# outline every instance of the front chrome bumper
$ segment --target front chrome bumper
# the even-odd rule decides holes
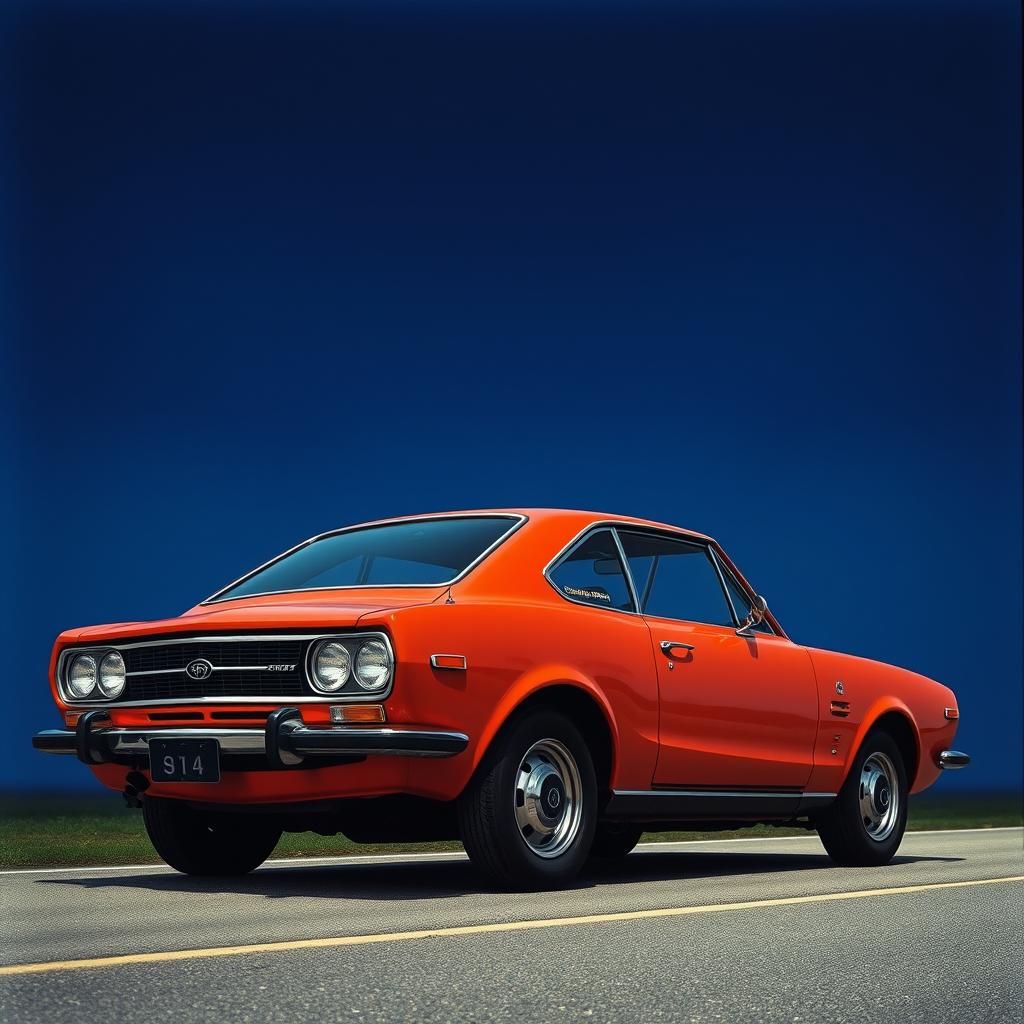
[[[959,751],[951,750],[943,750],[937,755],[936,762],[940,769],[949,770],[961,769],[970,763],[970,756]]]
[[[140,758],[148,758],[150,739],[212,739],[218,742],[225,768],[231,769],[233,759],[264,760],[269,768],[294,767],[309,759],[322,762],[326,759],[358,760],[370,755],[440,758],[454,756],[466,748],[469,739],[465,734],[451,731],[396,727],[346,727],[310,728],[303,726],[296,708],[281,708],[270,715],[264,728],[216,728],[194,727],[132,728],[113,727],[95,728],[105,717],[105,712],[88,712],[80,718],[74,730],[45,730],[32,737],[33,748],[44,752],[76,756],[89,765],[108,763],[137,764]]]

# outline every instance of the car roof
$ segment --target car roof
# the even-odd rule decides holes
[[[591,524],[612,522],[680,533],[707,541],[713,540],[707,535],[675,525],[621,514],[582,510],[538,507],[505,507],[499,508],[466,509],[419,513],[392,517],[354,525],[365,526],[413,520],[447,517],[493,515],[524,516],[532,522],[548,520],[563,520],[574,525],[580,530]]]

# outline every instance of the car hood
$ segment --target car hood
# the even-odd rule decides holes
[[[366,616],[397,608],[430,604],[442,597],[447,587],[399,590],[351,590],[343,593],[324,591],[295,594],[267,595],[196,606],[180,616],[164,619],[93,626],[81,630],[76,639],[80,641],[121,639],[159,634],[230,631],[250,629],[262,631],[276,629],[293,630],[307,628],[317,629],[355,626]]]

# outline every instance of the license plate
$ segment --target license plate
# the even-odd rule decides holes
[[[154,782],[220,782],[219,743],[214,739],[150,739],[149,748],[151,776]]]

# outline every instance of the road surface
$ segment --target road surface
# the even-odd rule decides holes
[[[834,868],[815,837],[645,845],[616,867],[593,868],[566,892],[509,894],[493,890],[458,853],[272,864],[236,881],[190,879],[159,867],[0,872],[0,1018],[6,1023],[112,1020],[122,1024],[275,1021],[658,1021],[951,1021],[1021,1022],[1024,997],[1024,833],[1020,828],[907,834],[895,863],[878,869]]]

